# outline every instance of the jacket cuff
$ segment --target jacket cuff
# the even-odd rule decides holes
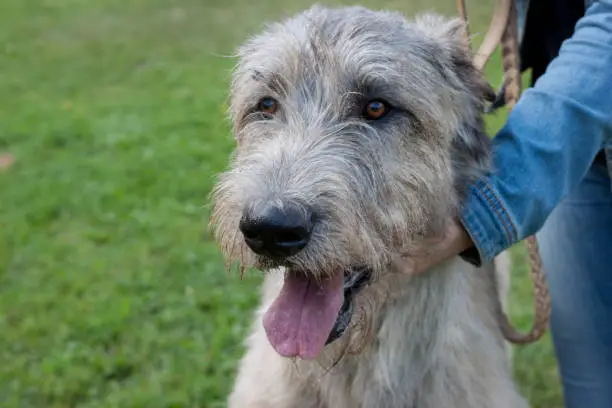
[[[517,238],[516,228],[513,224],[505,207],[495,192],[491,189],[487,180],[484,179],[470,186],[459,219],[475,246],[460,254],[465,261],[477,266],[491,262],[494,257],[515,243]]]

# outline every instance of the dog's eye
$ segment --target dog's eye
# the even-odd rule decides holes
[[[269,97],[265,97],[259,101],[258,106],[257,104],[257,109],[261,112],[268,115],[272,115],[277,112],[278,106],[278,102],[274,99]]]
[[[365,118],[371,120],[377,120],[383,117],[389,112],[390,108],[388,104],[383,101],[379,100],[372,100],[366,104],[362,113]]]

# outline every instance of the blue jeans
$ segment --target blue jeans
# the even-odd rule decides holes
[[[551,293],[552,308],[551,329],[563,386],[566,408],[612,408],[612,192],[611,181],[604,165],[595,163],[581,182],[553,211],[537,235]]]

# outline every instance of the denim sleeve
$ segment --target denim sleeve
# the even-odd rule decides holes
[[[554,208],[585,175],[598,152],[612,141],[612,0],[598,1],[588,9],[586,14],[577,24],[573,36],[564,42],[559,53],[533,87],[525,91],[508,117],[506,124],[493,139],[493,171],[471,186],[459,218],[475,245],[474,249],[463,254],[464,259],[477,264],[491,261],[497,254],[538,231]]]

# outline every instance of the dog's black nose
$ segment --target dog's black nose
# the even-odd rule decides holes
[[[280,202],[276,201],[266,201],[250,207],[245,210],[239,225],[247,244],[255,253],[279,259],[285,258],[296,254],[308,244],[312,231],[312,212],[305,206],[289,201]]]

